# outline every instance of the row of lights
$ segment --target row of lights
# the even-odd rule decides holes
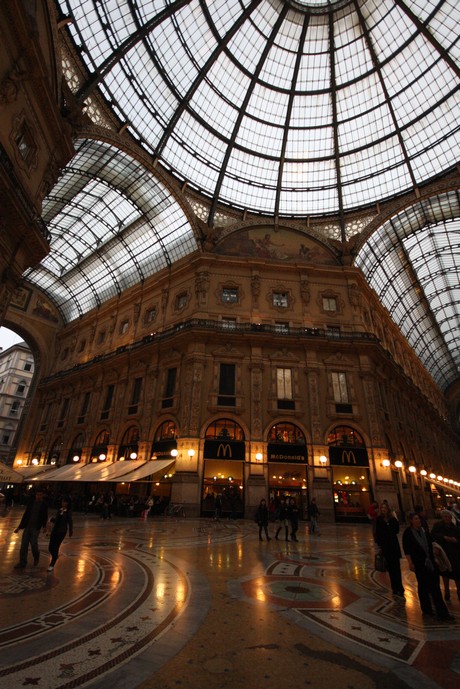
[[[460,486],[460,482],[438,475],[432,472],[428,475],[430,479],[456,486]],[[382,466],[386,468],[391,467],[391,462],[388,458],[382,461]],[[394,461],[394,466],[399,469],[404,468],[404,464],[399,460]],[[413,474],[417,472],[417,468],[413,465],[408,466],[408,471]],[[429,474],[426,469],[421,469],[419,473],[421,476],[425,477]]]

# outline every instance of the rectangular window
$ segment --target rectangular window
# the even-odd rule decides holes
[[[90,397],[91,393],[90,392],[86,392],[83,398],[79,416],[78,415],[77,422],[79,424],[84,423],[86,415],[88,411],[90,401]]]
[[[221,297],[222,303],[238,303],[238,288],[222,287],[222,293]]]
[[[176,301],[176,310],[180,310],[186,307],[188,302],[188,294],[185,292],[178,295],[177,294]]]
[[[156,316],[156,308],[152,308],[147,311],[145,318],[145,323],[147,324],[151,323],[155,320]]]
[[[10,434],[8,433],[4,433],[2,439],[2,444],[6,445],[9,443],[10,439]]]
[[[20,395],[24,394],[25,390],[26,387],[24,383],[20,383],[17,388],[17,394]]]
[[[28,372],[32,371],[32,363],[30,362],[26,362],[24,365],[24,366],[23,370]]]
[[[106,395],[103,408],[101,414],[101,420],[108,419],[113,400],[115,386],[112,384],[107,386]]]
[[[173,406],[174,395],[175,391],[177,374],[177,368],[171,368],[167,370],[163,400],[162,401],[162,408],[168,408]]]
[[[18,415],[20,403],[18,401],[14,401],[11,405],[10,411],[10,415],[12,416],[16,416]]]
[[[120,325],[119,333],[121,334],[125,334],[128,332],[129,328],[129,320],[124,320]]]
[[[236,318],[222,318],[222,328],[226,330],[235,330],[237,326],[237,322]]]
[[[67,418],[68,413],[69,409],[70,399],[69,398],[65,398],[61,406],[61,409],[57,425],[58,427],[62,427],[66,418]]]
[[[217,400],[217,405],[230,406],[236,406],[235,387],[235,378],[236,368],[234,364],[221,364],[219,374],[219,392]]]
[[[288,294],[284,292],[273,292],[272,297],[272,302],[273,306],[285,308],[289,307],[288,306]]]
[[[349,399],[347,381],[346,373],[336,372],[332,372],[332,383],[334,399],[335,403],[342,403],[349,404]]]
[[[49,420],[50,417],[52,404],[48,403],[44,409],[43,411],[41,423],[40,427],[40,431],[42,431],[46,430],[47,424]]]
[[[280,333],[286,334],[289,333],[289,324],[284,322],[275,322],[275,332]]]
[[[293,399],[292,376],[292,370],[288,368],[276,368],[277,403],[278,409],[295,409],[295,403]]]
[[[133,414],[137,413],[138,409],[138,405],[140,400],[143,380],[142,378],[136,378],[133,384],[132,395],[130,404],[128,408],[128,414]]]
[[[336,312],[337,310],[337,301],[335,297],[322,297],[322,306],[324,311],[332,312]]]

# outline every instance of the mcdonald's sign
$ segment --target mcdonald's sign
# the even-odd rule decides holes
[[[245,461],[245,445],[244,441],[212,440],[206,439],[204,445],[204,459],[234,460],[241,461]]]
[[[329,458],[331,466],[369,466],[369,462],[367,450],[364,448],[332,446],[329,449]]]

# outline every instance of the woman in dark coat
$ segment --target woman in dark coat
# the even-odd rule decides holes
[[[62,498],[60,506],[55,516],[50,521],[54,523],[51,531],[49,545],[49,551],[51,555],[51,560],[48,568],[48,572],[54,571],[53,570],[59,555],[59,548],[68,531],[70,538],[73,534],[73,519],[70,501],[66,498]]]
[[[435,523],[432,528],[431,535],[434,541],[438,543],[443,549],[450,562],[452,569],[449,573],[445,572],[442,573],[445,595],[444,596],[446,600],[450,600],[449,579],[455,579],[458,599],[460,600],[460,528],[456,526],[452,518],[452,512],[446,509],[441,511],[441,520]]]
[[[398,538],[399,528],[399,521],[392,515],[389,507],[386,503],[382,503],[380,507],[380,511],[376,521],[375,538],[376,542],[385,558],[390,580],[392,590],[394,595],[404,597],[404,588],[402,583],[402,579],[400,561],[402,554]]]
[[[258,524],[259,528],[259,541],[263,541],[262,531],[264,529],[267,541],[270,541],[271,539],[268,532],[269,512],[265,499],[261,499],[261,500],[256,512],[256,520]]]
[[[441,593],[439,582],[439,573],[436,567],[435,563],[431,536],[423,529],[419,515],[411,511],[409,518],[409,525],[403,533],[403,549],[411,571],[415,573],[418,586],[418,595],[423,616],[431,616],[433,612],[432,604],[433,602],[438,617],[445,621],[453,621],[454,617],[450,615]]]

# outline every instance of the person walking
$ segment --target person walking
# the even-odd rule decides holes
[[[298,530],[299,520],[299,510],[295,500],[292,496],[289,501],[288,508],[288,518],[290,523],[291,529],[291,540],[298,542],[298,540],[296,535]]]
[[[289,542],[289,527],[288,510],[287,499],[283,498],[280,503],[279,508],[279,525],[276,531],[275,535],[275,539],[278,540],[281,531],[284,526],[285,533],[285,540]]]
[[[320,536],[319,526],[318,525],[318,521],[320,516],[320,512],[315,497],[313,497],[311,501],[309,506],[310,528],[310,534]]]
[[[270,541],[271,539],[268,532],[269,512],[267,504],[265,499],[261,499],[258,507],[256,513],[256,521],[259,527],[259,541],[263,541],[262,530],[265,532],[266,540]]]
[[[375,540],[379,548],[385,559],[393,594],[404,598],[404,588],[402,583],[402,579],[400,561],[402,554],[398,538],[399,528],[399,521],[392,514],[388,504],[383,502],[380,507],[379,515],[376,520]]]
[[[34,560],[33,561],[34,566],[39,565],[40,553],[38,545],[38,538],[41,530],[46,531],[48,516],[48,507],[43,490],[38,488],[30,494],[28,503],[24,513],[18,526],[13,532],[16,533],[23,529],[20,549],[19,562],[15,565],[15,569],[25,568],[27,565],[29,544],[30,545]]]
[[[62,498],[60,506],[57,511],[56,515],[49,520],[53,523],[53,526],[50,534],[49,547],[48,549],[51,556],[51,560],[47,571],[52,572],[58,558],[60,546],[67,533],[68,532],[70,538],[73,534],[73,518],[71,506],[69,498]]]
[[[450,600],[450,579],[455,580],[458,600],[460,600],[460,528],[453,522],[452,513],[448,508],[441,511],[441,520],[435,523],[432,528],[431,535],[434,541],[440,545],[444,551],[451,565],[451,570],[449,573],[443,572],[442,577],[444,588],[444,596],[445,600]]]
[[[439,620],[451,622],[455,619],[449,612],[442,596],[439,581],[439,573],[436,567],[435,563],[431,536],[423,529],[419,515],[414,512],[409,513],[409,525],[403,533],[403,549],[409,565],[409,569],[415,573],[418,587],[418,596],[423,616],[428,617],[433,616],[433,603]]]

